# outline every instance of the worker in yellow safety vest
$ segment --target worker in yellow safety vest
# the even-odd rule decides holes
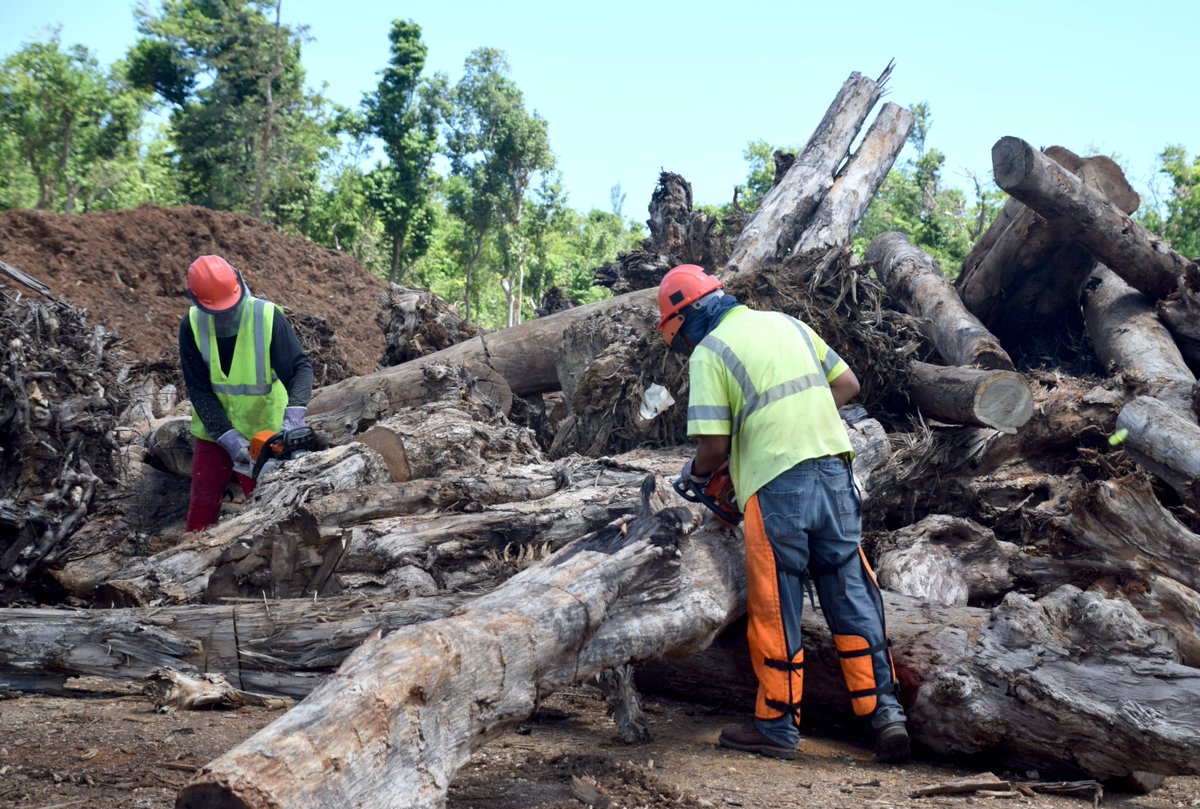
[[[191,434],[195,436],[190,497],[186,525],[187,531],[198,531],[216,523],[226,485],[235,473],[246,497],[256,488],[250,473],[249,439],[264,430],[276,431],[302,426],[312,390],[312,365],[279,306],[252,296],[240,273],[220,256],[208,255],[199,257],[188,269],[187,286],[192,305],[179,324],[179,348],[181,368],[192,407]]]
[[[696,455],[683,469],[684,481],[701,491],[726,459],[744,522],[749,645],[759,686],[753,721],[723,730],[718,740],[722,746],[787,759],[797,758],[804,660],[800,621],[806,582],[811,577],[836,646],[855,715],[871,718],[877,760],[897,763],[910,757],[910,745],[887,635],[882,597],[861,546],[861,502],[852,469],[853,449],[837,409],[858,394],[859,382],[847,364],[808,325],[783,313],[751,310],[723,291],[723,283],[694,264],[671,268],[658,287],[659,331],[670,348],[689,356],[688,436],[698,439]]]

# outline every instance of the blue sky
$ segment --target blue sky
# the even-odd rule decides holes
[[[429,50],[428,67],[458,79],[465,56],[479,46],[503,49],[528,106],[545,116],[571,205],[610,209],[610,188],[619,183],[626,195],[623,213],[641,219],[661,169],[677,172],[691,182],[697,203],[725,203],[748,173],[742,151],[754,139],[801,147],[852,70],[874,77],[894,58],[887,99],[904,106],[927,101],[933,117],[927,145],[946,154],[944,181],[966,187],[968,172],[990,182],[990,148],[1000,137],[1013,134],[1041,147],[1059,144],[1082,154],[1111,153],[1143,194],[1154,184],[1155,158],[1167,144],[1182,144],[1193,157],[1200,153],[1200,46],[1200,4],[1193,0],[990,2],[822,2],[606,0],[600,3],[458,0],[419,0],[410,3],[313,0],[282,0],[284,21],[308,26],[310,38],[301,55],[311,83],[339,103],[354,105],[375,85],[388,57],[387,31],[393,17],[408,17],[420,24]],[[59,23],[64,44],[85,44],[105,65],[122,56],[135,36],[134,3],[126,0],[1,0],[0,57]]]

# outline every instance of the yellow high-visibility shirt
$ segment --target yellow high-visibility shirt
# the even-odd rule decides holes
[[[743,504],[765,484],[803,460],[833,455],[853,458],[852,448],[828,384],[849,368],[809,325],[782,313],[758,311],[741,306],[733,307],[695,349],[689,361],[688,436],[727,435],[731,437],[730,470],[738,501]]]

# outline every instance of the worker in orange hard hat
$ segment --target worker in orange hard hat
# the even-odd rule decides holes
[[[218,255],[204,255],[193,261],[187,272],[187,293],[193,304],[180,323],[179,344],[181,368],[192,406],[191,434],[195,437],[187,531],[202,530],[216,522],[226,484],[234,473],[247,497],[256,485],[250,474],[249,438],[264,430],[276,431],[302,426],[313,382],[312,366],[279,305],[252,296],[239,271]]]
[[[819,596],[822,613],[830,627],[856,715],[869,717],[875,736],[877,760],[898,763],[911,755],[905,713],[899,702],[881,594],[860,545],[861,505],[851,465],[854,454],[838,409],[859,393],[859,382],[845,361],[807,324],[783,313],[750,310],[724,291],[722,282],[695,265],[680,265],[665,274],[658,289],[659,331],[670,348],[689,356],[688,436],[699,439],[695,457],[684,466],[680,481],[693,491],[704,491],[726,461],[743,518],[747,586],[748,642],[759,686],[753,721],[721,731],[720,745],[789,760],[797,757],[804,664],[801,619],[806,581],[811,577]]]

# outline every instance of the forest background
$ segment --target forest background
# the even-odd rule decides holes
[[[363,31],[388,41],[388,61],[377,66],[374,85],[356,105],[337,104],[315,87],[303,64],[307,30],[284,17],[282,0],[168,0],[132,10],[138,35],[123,57],[103,65],[86,44],[65,42],[56,27],[23,43],[0,61],[0,208],[32,208],[70,213],[160,205],[195,205],[250,214],[285,232],[351,254],[379,277],[431,290],[486,327],[513,325],[531,317],[547,289],[556,285],[578,304],[608,295],[593,284],[592,270],[640,244],[646,228],[626,211],[650,200],[627,200],[621,185],[612,186],[608,208],[574,209],[553,144],[553,124],[529,106],[502,50],[482,44],[468,54],[456,79],[428,67],[430,55],[418,20],[395,19],[387,30]],[[988,174],[964,173],[946,183],[947,156],[937,148],[930,103],[910,104],[917,122],[905,151],[874,200],[853,241],[860,252],[878,232],[898,230],[934,257],[951,278],[1004,201]],[[1183,144],[1166,142],[1155,156],[1152,182],[1130,178],[1144,200],[1135,218],[1186,256],[1200,256],[1200,154],[1193,157]],[[805,144],[754,139],[744,145],[745,177],[720,204],[697,205],[721,221],[735,206],[752,211],[772,184],[775,150],[796,151]],[[722,109],[720,97],[691,121],[668,120],[615,107],[605,117],[623,127],[672,127],[681,140]],[[1049,83],[1027,88],[1032,95],[1070,92]],[[857,54],[858,70],[886,61]],[[1085,154],[1092,144],[1062,143]],[[1146,157],[1111,154],[1119,163]],[[673,170],[669,152],[661,157],[663,169]]]

